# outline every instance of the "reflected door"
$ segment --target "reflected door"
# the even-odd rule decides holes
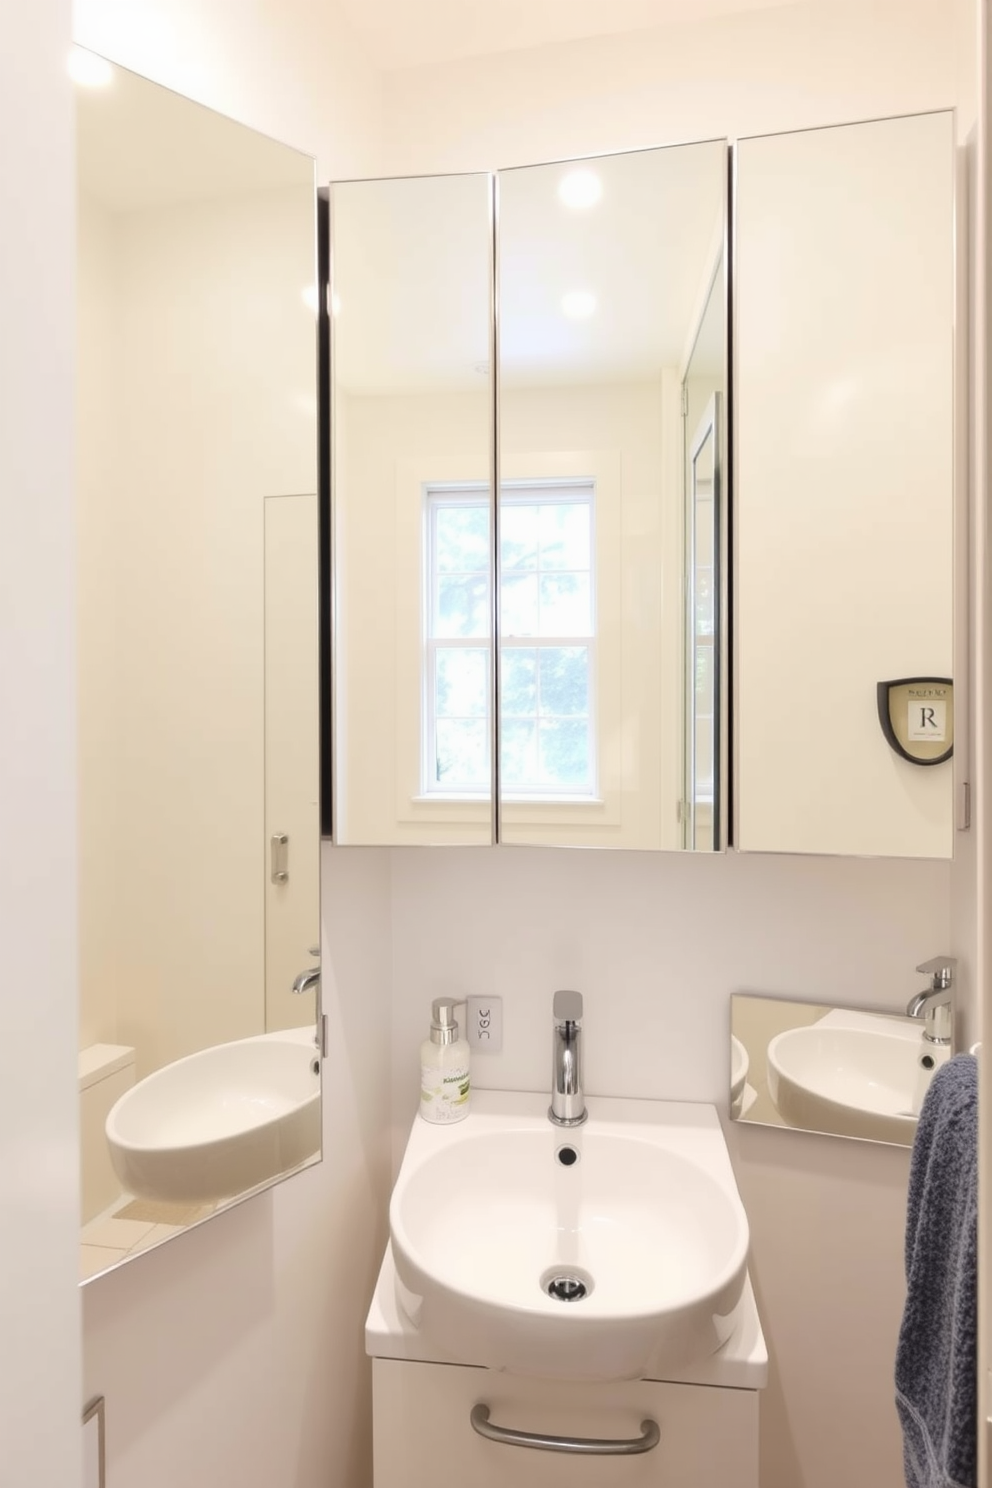
[[[720,755],[720,605],[719,535],[721,511],[719,397],[714,394],[688,448],[686,516],[686,649],[684,845],[690,849],[711,849],[719,843],[720,819],[719,767]]]
[[[268,1032],[289,1027],[315,1026],[315,993],[293,994],[290,987],[297,974],[314,963],[312,948],[319,950],[319,806],[317,796],[319,735],[318,725],[317,504],[315,495],[269,497],[265,502],[265,807],[267,856],[265,862],[265,1027]]]

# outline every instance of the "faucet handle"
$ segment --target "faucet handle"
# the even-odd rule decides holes
[[[956,958],[946,955],[939,955],[924,962],[916,967],[916,971],[932,977],[932,989],[936,991],[949,989],[952,984],[957,963]]]
[[[553,1016],[556,1023],[572,1022],[576,1023],[580,1022],[583,1016],[583,999],[581,993],[571,990],[559,990],[554,993],[553,1004]]]

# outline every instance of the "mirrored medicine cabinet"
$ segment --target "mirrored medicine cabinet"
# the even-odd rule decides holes
[[[949,857],[952,844],[952,761],[921,766],[894,750],[880,723],[879,684],[952,677],[952,337],[954,321],[953,114],[939,113],[743,140],[707,142],[473,175],[347,182],[332,185],[331,565],[333,644],[327,651],[333,702],[324,829],[339,844],[501,843]],[[733,377],[728,376],[728,300],[733,306]],[[948,749],[954,736],[951,701],[940,722]]]
[[[87,1280],[320,1156],[320,1087],[314,986],[294,995],[294,978],[312,965],[319,940],[315,186],[314,161],[126,70],[77,49],[78,218],[77,434],[79,699],[81,1274]],[[198,1059],[224,1050],[229,1116],[251,1133],[251,1159],[213,1139],[214,1063],[203,1086]],[[125,1131],[127,1178],[111,1158],[104,1124],[116,1101],[153,1093]],[[289,1142],[263,1110],[282,1098],[285,1061],[301,1128]],[[148,1150],[167,1160],[138,1172]]]
[[[726,143],[718,141],[477,175],[338,183],[331,190],[333,523],[335,602],[333,785],[334,837],[338,843],[491,843],[521,844],[710,849],[724,842],[726,714],[722,627],[726,366]]]

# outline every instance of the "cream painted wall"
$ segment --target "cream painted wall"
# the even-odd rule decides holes
[[[599,475],[597,505],[601,796],[604,805],[577,808],[505,805],[504,825],[515,841],[624,847],[675,847],[678,842],[677,802],[682,676],[677,645],[666,672],[658,662],[660,635],[680,631],[681,554],[667,539],[680,525],[663,497],[668,469],[662,465],[663,386],[661,380],[598,387],[506,389],[501,396],[504,478]],[[348,843],[487,841],[488,807],[419,802],[421,489],[425,479],[488,479],[487,394],[456,393],[398,397],[339,396],[339,427],[347,426],[337,465],[338,513],[348,599],[341,607],[338,635],[347,677],[345,759],[338,771]]]
[[[958,96],[954,13],[944,0],[880,0],[819,5],[814,1],[610,37],[601,37],[391,73],[385,97],[386,133],[381,173],[479,170],[666,143],[770,132],[949,106]]]
[[[4,700],[0,805],[8,847],[0,867],[0,941],[3,947],[3,978],[0,984],[0,1166],[3,1176],[0,1330],[4,1343],[0,1409],[1,1475],[6,1484],[75,1487],[81,1483],[78,1263],[77,926],[76,900],[75,537],[72,505],[74,304],[72,99],[64,64],[70,37],[70,10],[65,0],[39,0],[30,7],[3,5],[0,56],[0,113],[5,203],[0,249],[0,490],[5,538],[0,546],[0,686]]]

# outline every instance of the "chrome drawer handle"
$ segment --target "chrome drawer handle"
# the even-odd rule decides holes
[[[641,1422],[641,1437],[629,1439],[601,1439],[537,1434],[499,1426],[491,1422],[489,1407],[484,1404],[475,1404],[470,1413],[470,1424],[478,1434],[497,1443],[540,1450],[546,1450],[589,1455],[635,1455],[647,1452],[659,1445],[660,1431],[656,1422],[648,1419]]]

